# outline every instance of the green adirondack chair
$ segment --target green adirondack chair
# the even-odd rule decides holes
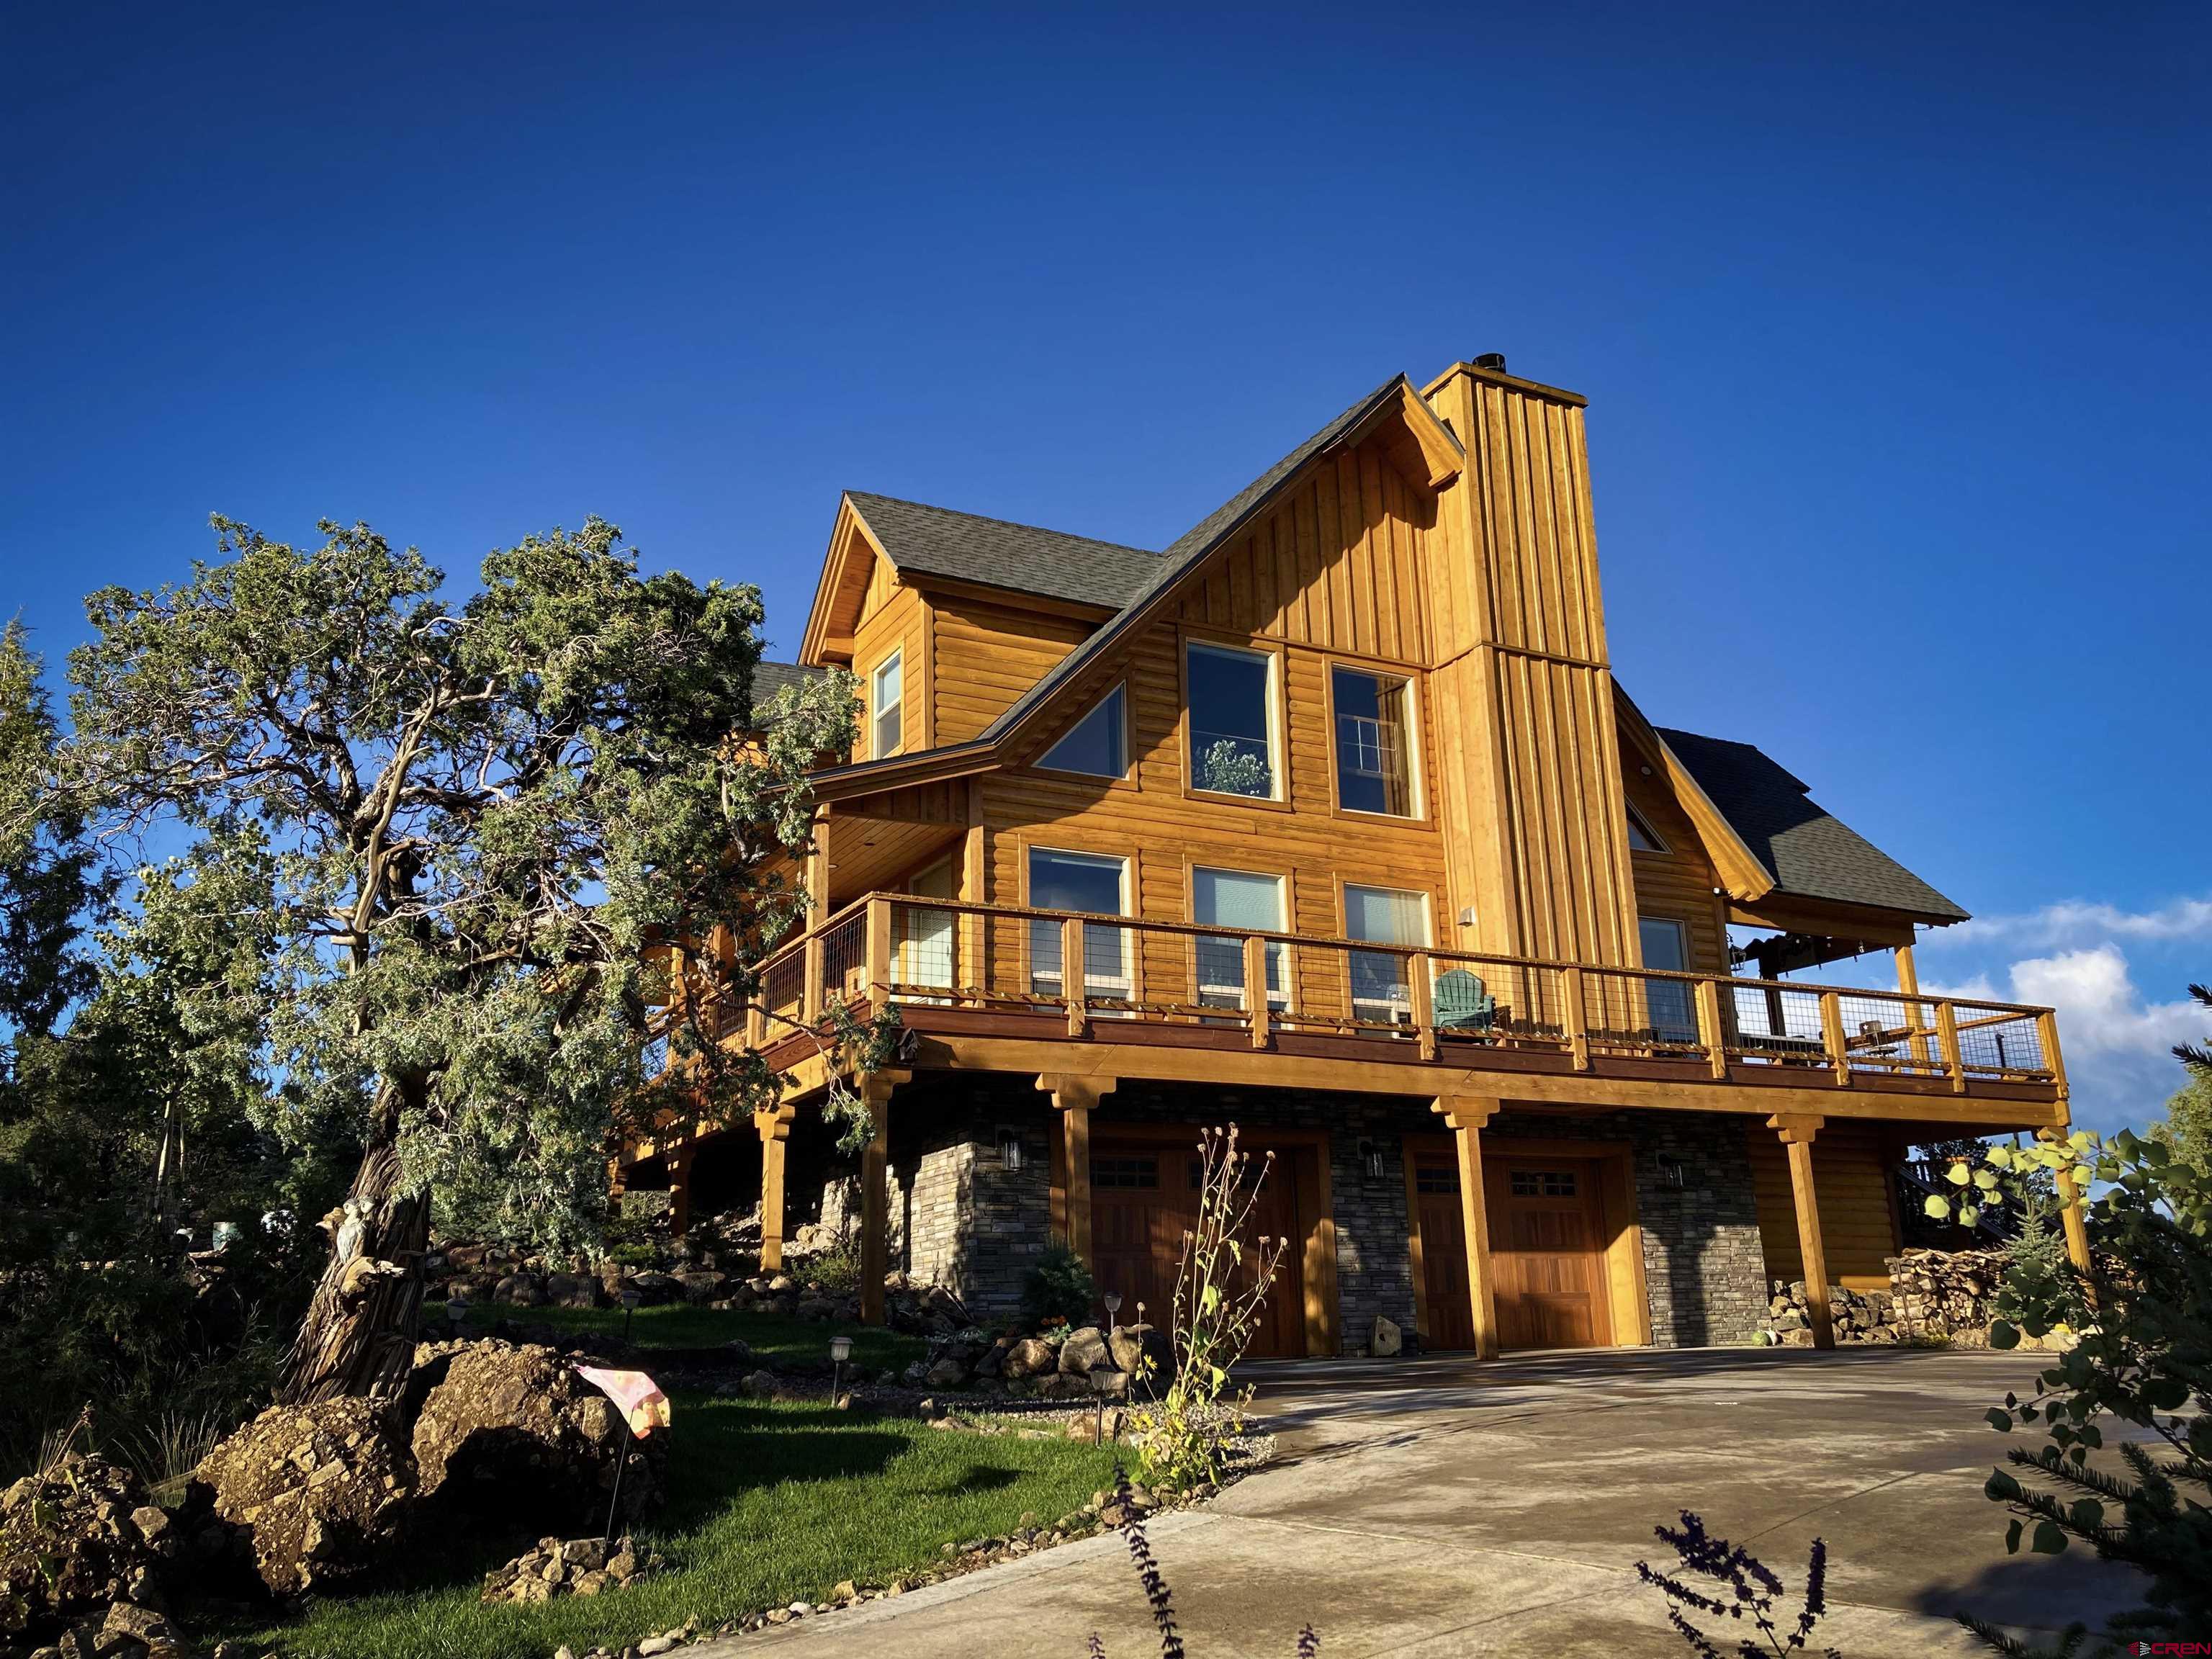
[[[1482,978],[1464,969],[1451,969],[1437,976],[1434,987],[1432,1003],[1434,1022],[1438,1029],[1482,1030],[1489,1029],[1496,1016],[1497,1000],[1487,993]]]

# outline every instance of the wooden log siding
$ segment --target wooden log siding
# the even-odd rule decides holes
[[[1665,852],[1634,852],[1630,855],[1638,915],[1678,921],[1686,926],[1688,946],[1687,967],[1698,971],[1724,974],[1728,969],[1725,904],[1714,892],[1720,881],[1692,824],[1663,781],[1643,775],[1639,759],[1632,750],[1626,754],[1626,797],[1663,842]]]
[[[931,606],[919,590],[902,582],[888,562],[878,557],[873,562],[859,622],[854,629],[852,666],[860,680],[861,735],[855,756],[869,759],[880,758],[872,753],[872,674],[895,647],[902,650],[902,752],[910,752],[942,741],[933,734],[932,692],[935,677],[930,659]]]
[[[976,737],[1093,630],[1093,625],[1073,618],[1038,614],[969,598],[939,597],[933,605],[932,633],[934,741],[941,745]]]
[[[1812,1146],[1822,1237],[1831,1282],[1852,1289],[1887,1288],[1887,1259],[1899,1249],[1887,1183],[1889,1177],[1877,1126],[1831,1115]],[[1802,1277],[1802,1255],[1785,1150],[1773,1131],[1757,1121],[1747,1131],[1759,1223],[1769,1279],[1793,1281]]]

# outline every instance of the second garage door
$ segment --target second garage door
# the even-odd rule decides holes
[[[1116,1291],[1125,1299],[1120,1318],[1133,1323],[1137,1302],[1145,1303],[1146,1320],[1165,1329],[1170,1323],[1185,1233],[1196,1224],[1201,1180],[1194,1128],[1187,1140],[1097,1141],[1091,1156],[1092,1238],[1095,1277],[1101,1292]],[[1249,1351],[1255,1358],[1303,1356],[1306,1351],[1301,1245],[1304,1236],[1291,1156],[1279,1156],[1260,1189],[1252,1231],[1290,1240]]]

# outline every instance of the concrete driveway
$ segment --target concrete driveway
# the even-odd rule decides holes
[[[1779,1571],[1795,1597],[1813,1537],[1827,1539],[1831,1611],[1820,1634],[1850,1659],[1984,1652],[1948,1616],[1962,1607],[2021,1626],[2052,1630],[2132,1602],[2131,1574],[2083,1556],[2006,1558],[2002,1513],[1979,1489],[2006,1443],[1981,1420],[1990,1403],[2033,1378],[2033,1358],[1939,1351],[1705,1350],[1529,1355],[1483,1366],[1448,1356],[1404,1362],[1302,1362],[1250,1367],[1264,1413],[1281,1434],[1281,1460],[1205,1510],[1163,1516],[1148,1528],[1194,1659],[1289,1659],[1300,1623],[1315,1623],[1326,1656],[1676,1655],[1688,1651],[1665,1625],[1662,1598],[1634,1579],[1636,1561],[1672,1564],[1651,1528],[1687,1507]],[[1120,1537],[1107,1535],[890,1599],[690,1651],[704,1656],[870,1655],[889,1659],[973,1659],[974,1655],[1079,1656],[1096,1630],[1115,1659],[1143,1659],[1158,1649]]]

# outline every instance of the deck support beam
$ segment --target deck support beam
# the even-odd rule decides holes
[[[670,1211],[672,1236],[681,1238],[687,1231],[690,1207],[691,1172],[696,1149],[696,1140],[688,1137],[670,1152],[667,1162],[670,1182]]]
[[[894,1091],[911,1079],[907,1071],[886,1069],[861,1073],[855,1080],[855,1090],[870,1115],[872,1128],[860,1155],[862,1212],[860,1300],[862,1322],[878,1325],[884,1324],[889,1212],[888,1186],[888,1108]]]
[[[762,1146],[761,1211],[762,1214],[761,1273],[770,1274],[781,1271],[786,1229],[786,1153],[790,1127],[795,1114],[790,1105],[756,1110],[753,1119]]]
[[[1060,1120],[1054,1155],[1060,1176],[1054,1191],[1054,1230],[1086,1267],[1092,1267],[1090,1112],[1117,1086],[1117,1078],[1060,1073],[1042,1073],[1036,1079],[1036,1088],[1048,1096]]]
[[[1474,1352],[1479,1359],[1496,1358],[1499,1352],[1488,1235],[1480,1131],[1502,1106],[1499,1099],[1492,1097],[1445,1096],[1436,1098],[1433,1107],[1452,1127],[1457,1157]]]
[[[1814,1141],[1825,1120],[1818,1115],[1772,1115],[1766,1121],[1778,1133],[1787,1152],[1809,1318],[1816,1349],[1832,1349],[1834,1341],[1828,1279],[1812,1163]]]

